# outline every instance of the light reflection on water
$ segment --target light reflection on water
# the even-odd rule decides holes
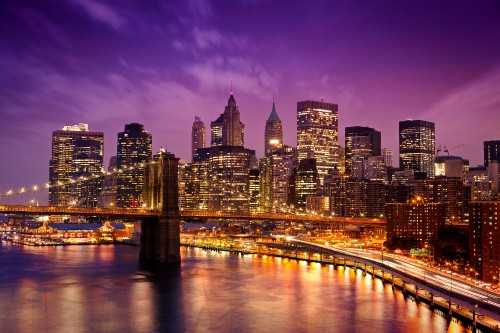
[[[182,264],[159,274],[142,270],[138,264],[138,248],[127,246],[109,246],[23,247],[2,241],[0,248],[0,332],[238,332],[467,332],[464,328],[433,313],[424,305],[415,303],[411,298],[404,298],[402,293],[358,270],[280,258],[233,254],[182,248]]]

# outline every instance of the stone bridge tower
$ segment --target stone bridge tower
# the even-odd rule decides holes
[[[179,159],[172,154],[162,152],[154,158],[153,162],[146,166],[145,171],[144,194],[144,201],[148,209],[154,209],[162,211],[160,218],[148,218],[143,220],[142,227],[140,249],[140,261],[144,263],[179,263],[181,259],[180,256],[180,215],[178,203],[178,165]]]

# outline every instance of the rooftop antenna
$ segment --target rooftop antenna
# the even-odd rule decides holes
[[[233,95],[233,91],[232,82],[232,78],[231,81],[231,87],[230,94]]]

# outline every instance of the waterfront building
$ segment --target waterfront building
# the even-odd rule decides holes
[[[260,206],[264,212],[273,213],[283,211],[288,201],[288,187],[290,177],[296,164],[296,149],[285,145],[282,148],[275,150],[261,160],[260,167]]]
[[[117,156],[111,156],[109,160],[108,170],[108,174],[104,178],[102,186],[102,189],[98,198],[98,207],[105,208],[109,208],[116,207],[117,178],[117,172],[116,174],[117,164]]]
[[[387,148],[383,148],[381,151],[381,153],[384,163],[387,167],[393,167],[393,153],[392,149]]]
[[[315,159],[319,178],[319,182],[322,186],[324,177],[328,174],[329,170],[333,170],[338,164],[338,105],[321,101],[302,101],[297,103],[297,146],[298,160],[309,159]],[[305,209],[305,200],[303,209]]]
[[[266,122],[265,131],[265,156],[269,155],[274,151],[281,148],[283,145],[283,130],[281,121],[278,116],[277,111],[276,113],[275,103],[273,102],[272,110]]]
[[[98,198],[102,184],[102,178],[86,181],[81,181],[84,179],[89,179],[97,175],[101,175],[104,170],[103,164],[104,146],[104,133],[89,131],[88,124],[81,123],[73,126],[64,126],[62,130],[57,130],[52,133],[52,152],[49,167],[49,179],[51,186],[49,189],[49,205],[54,206],[59,206],[96,207]],[[66,185],[54,186],[59,184],[64,184]],[[77,182],[72,182],[76,180],[80,180]]]
[[[484,141],[483,145],[484,149],[484,166],[487,167],[490,161],[495,161],[500,162],[500,140],[492,140],[488,141]]]
[[[408,120],[399,122],[399,139],[400,161],[400,168],[404,170],[414,170],[417,179],[430,178],[434,177],[435,138],[435,126],[432,122],[420,120]]]
[[[345,127],[345,172],[353,175],[353,162],[360,162],[353,159],[354,150],[358,150],[357,157],[359,160],[359,145],[362,141],[363,147],[362,146],[363,151],[362,155],[367,156],[381,156],[381,133],[370,127],[357,126]],[[357,138],[357,142],[353,142],[354,138]],[[365,139],[361,139],[360,137],[365,137]]]
[[[486,282],[500,283],[500,230],[499,225],[500,205],[500,201],[477,201],[469,203],[469,252],[470,258],[469,262],[473,269],[479,274],[478,277]]]
[[[192,126],[192,160],[194,160],[196,155],[196,149],[203,148],[205,148],[206,144],[206,131],[204,123],[202,122],[200,118],[196,116],[194,122]]]
[[[412,242],[415,247],[422,247],[433,244],[437,237],[437,233],[439,229],[444,227],[445,223],[445,206],[441,203],[428,203],[417,197],[417,198],[407,203],[389,203],[385,204],[387,224],[387,239],[390,241],[397,237]]]
[[[120,171],[118,175],[117,184],[117,207],[138,207],[142,206],[143,200],[142,195],[144,183],[144,163],[149,162],[152,157],[152,138],[151,134],[147,132],[142,124],[134,123],[126,124],[123,132],[118,133],[117,158],[117,167]]]

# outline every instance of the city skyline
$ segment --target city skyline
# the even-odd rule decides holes
[[[273,2],[214,4],[198,1],[174,5],[155,2],[114,5],[104,2],[76,0],[59,5],[55,2],[2,2],[0,12],[5,19],[0,24],[0,68],[5,75],[0,82],[0,136],[3,156],[9,156],[0,165],[4,190],[10,187],[38,183],[49,177],[45,167],[50,157],[51,133],[65,126],[82,122],[105,134],[105,164],[116,151],[117,134],[126,123],[139,122],[152,134],[155,153],[162,146],[189,162],[191,154],[191,126],[195,115],[208,124],[223,111],[232,81],[245,130],[245,147],[256,150],[258,158],[263,156],[265,122],[272,107],[273,95],[277,111],[283,123],[284,144],[296,146],[296,102],[303,100],[323,100],[339,105],[339,142],[344,142],[344,129],[348,126],[369,126],[382,132],[382,147],[392,148],[398,161],[398,122],[409,118],[430,121],[436,123],[436,144],[451,148],[465,143],[465,147],[449,152],[471,160],[471,166],[483,163],[483,141],[497,140],[500,135],[495,125],[500,116],[500,50],[496,42],[500,36],[500,8],[493,2],[485,1],[468,5],[454,2],[422,3],[334,4],[322,1],[311,7],[304,3],[292,3],[285,7]]]

